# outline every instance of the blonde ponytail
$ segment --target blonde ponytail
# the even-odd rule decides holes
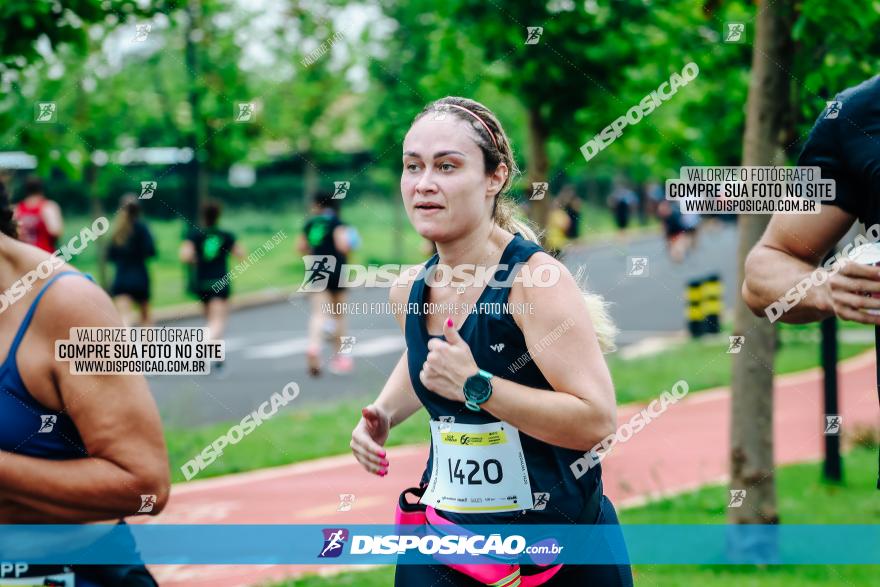
[[[604,354],[616,351],[615,337],[619,334],[619,330],[614,323],[608,310],[610,304],[601,295],[584,290],[579,282],[577,286],[581,289],[587,310],[596,333],[599,345]],[[532,222],[518,217],[518,207],[506,194],[498,196],[495,209],[495,221],[499,227],[511,233],[520,233],[524,239],[540,244],[540,233],[536,231]]]
[[[598,341],[600,348],[603,353],[610,353],[617,350],[615,342],[616,337],[619,333],[619,330],[613,321],[608,310],[610,303],[605,300],[601,295],[594,293],[585,291],[581,288],[590,318],[597,336]]]
[[[513,234],[520,232],[524,239],[540,244],[540,233],[536,231],[534,224],[530,220],[518,218],[519,211],[516,204],[510,197],[505,194],[499,194],[496,199],[494,220],[499,227]]]

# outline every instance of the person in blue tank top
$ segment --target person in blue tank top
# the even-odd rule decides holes
[[[421,236],[437,244],[437,255],[401,275],[389,293],[393,305],[419,311],[395,314],[406,339],[406,349],[375,402],[362,409],[362,417],[352,433],[351,447],[357,459],[368,472],[384,477],[390,465],[383,447],[392,429],[424,406],[430,417],[432,446],[416,493],[422,506],[455,524],[618,524],[615,510],[602,491],[600,465],[585,470],[573,464],[617,428],[615,393],[603,353],[613,349],[614,327],[599,296],[583,293],[568,270],[541,248],[533,228],[515,217],[516,205],[505,195],[517,170],[509,140],[494,114],[480,103],[460,97],[447,97],[429,104],[415,119],[404,140],[401,192],[410,223]],[[502,581],[479,580],[462,569],[439,565],[397,565],[395,586],[438,584],[460,586],[490,584],[568,586],[632,586],[629,565],[566,565],[544,574],[541,567],[524,565]],[[488,267],[488,279],[477,278]]]
[[[157,514],[165,507],[170,489],[168,460],[158,410],[143,376],[70,374],[69,362],[55,360],[55,341],[69,339],[72,327],[122,327],[122,322],[107,294],[89,278],[43,250],[17,240],[17,229],[5,189],[0,181],[0,454],[0,524],[67,524],[117,520],[141,513]],[[144,565],[113,565],[107,566],[42,567],[30,569],[32,580],[63,581],[41,583],[90,587],[101,585],[156,585]]]

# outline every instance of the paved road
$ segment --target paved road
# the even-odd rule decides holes
[[[296,381],[301,386],[300,405],[332,402],[345,397],[371,397],[377,394],[403,350],[403,339],[391,315],[351,317],[351,333],[357,340],[354,348],[355,372],[348,376],[325,375],[314,381],[305,372],[306,327],[308,316],[307,300],[300,297],[293,301],[239,311],[232,315],[226,337],[228,360],[224,376],[167,376],[150,378],[150,385],[158,401],[166,426],[188,427],[219,421],[237,421],[289,382]],[[565,261],[574,275],[583,265],[588,288],[602,294],[614,303],[612,314],[621,329],[620,346],[626,346],[650,337],[678,332],[683,328],[683,286],[689,279],[717,271],[722,274],[725,286],[725,303],[728,308],[734,299],[736,230],[726,227],[703,235],[697,249],[679,266],[668,261],[662,238],[658,236],[642,237],[627,243],[613,243],[571,251]],[[359,302],[387,302],[387,289],[362,289],[352,292],[349,300]],[[630,257],[648,258],[647,275],[639,277],[626,275]],[[174,325],[202,325],[199,320],[182,320]]]
[[[319,524],[341,528],[353,524],[392,524],[394,504],[401,489],[414,485],[424,469],[429,445],[415,445],[388,449],[389,474],[381,479],[364,472],[351,455],[347,455],[173,486],[168,507],[157,518],[130,518],[131,523],[187,524]],[[602,463],[605,492],[619,509],[640,504],[651,498],[692,490],[704,484],[723,481],[728,473],[730,394],[726,387],[686,396],[624,443],[618,444]],[[813,369],[808,372],[778,377],[774,384],[774,452],[777,465],[813,460],[823,455],[824,431],[821,370]],[[302,566],[264,565],[231,566],[164,565],[150,567],[163,587],[242,587],[323,570],[318,565]],[[874,357],[871,351],[839,365],[841,412],[845,428],[875,427],[879,417],[874,386]],[[618,413],[619,424],[629,420],[642,406],[626,405]],[[351,510],[339,512],[339,494],[355,494]],[[725,523],[726,509],[719,503],[717,523]],[[742,507],[752,507],[746,486],[746,498]],[[718,359],[729,360],[725,353]]]

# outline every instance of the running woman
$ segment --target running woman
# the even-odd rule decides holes
[[[214,340],[222,339],[225,331],[228,313],[228,299],[231,292],[228,265],[229,256],[233,255],[240,260],[244,259],[244,251],[236,241],[235,235],[218,227],[222,206],[218,201],[208,201],[202,209],[203,229],[192,228],[181,246],[180,257],[183,262],[191,264],[194,270],[194,278],[192,282],[192,293],[202,301],[209,330],[209,337]],[[223,362],[217,362],[214,366],[221,367]]]
[[[309,344],[306,355],[310,376],[320,376],[321,364],[322,333],[325,325],[332,320],[332,338],[336,349],[328,369],[335,374],[347,374],[353,370],[353,360],[350,354],[340,352],[342,338],[346,333],[345,312],[337,313],[336,308],[342,308],[346,298],[345,290],[339,283],[342,265],[346,263],[348,254],[352,249],[352,227],[346,225],[339,216],[339,204],[342,199],[333,199],[334,192],[322,191],[315,195],[312,212],[313,216],[307,220],[299,237],[298,249],[301,254],[323,257],[317,264],[306,268],[312,271],[312,276],[322,280],[326,279],[326,287],[311,294],[311,314],[309,324]],[[331,303],[331,317],[326,316],[322,307]],[[318,271],[325,266],[327,271]]]
[[[462,315],[396,314],[407,348],[375,402],[362,409],[362,417],[352,433],[351,449],[366,471],[385,477],[390,463],[383,448],[390,430],[424,406],[431,419],[432,447],[417,493],[422,504],[434,506],[442,517],[456,524],[618,524],[615,510],[602,491],[600,465],[576,476],[570,465],[616,429],[615,391],[602,352],[613,347],[614,328],[598,296],[583,294],[566,267],[542,250],[532,229],[514,218],[516,204],[504,197],[517,170],[508,138],[494,114],[481,104],[465,98],[447,97],[429,105],[416,117],[404,140],[401,191],[410,222],[419,234],[437,244],[438,254],[400,277],[389,293],[392,304],[521,304],[522,312],[495,311]],[[564,566],[544,585],[612,586],[633,585],[629,565]],[[429,585],[471,586],[483,584],[460,571],[440,565],[397,565],[396,586]],[[457,283],[432,287],[418,271],[439,264],[454,267],[470,264],[486,267],[502,264],[495,274],[499,287]],[[482,447],[479,474],[465,466],[463,448],[439,441],[440,434],[496,434],[504,429],[506,442]],[[512,279],[525,268],[535,275],[539,266],[557,271],[560,281],[551,287],[526,287]],[[556,329],[560,338],[540,352],[541,340]],[[533,575],[539,568],[525,565],[521,574]],[[528,476],[515,475],[524,461]]]
[[[42,181],[36,177],[28,177],[24,185],[24,199],[16,206],[15,215],[19,228],[18,239],[51,253],[57,249],[57,242],[63,231],[63,222],[60,208],[57,203],[45,197]]]
[[[166,504],[170,490],[168,461],[157,408],[143,376],[70,374],[69,362],[55,360],[55,340],[69,340],[72,327],[116,327],[123,326],[109,297],[100,287],[65,263],[54,260],[44,251],[16,240],[17,228],[5,189],[0,182],[0,292],[5,292],[36,268],[57,266],[56,270],[43,279],[44,270],[37,270],[37,279],[24,296],[11,302],[8,297],[0,298],[0,480],[0,523],[49,523],[66,524],[116,520],[138,513],[146,499],[152,504],[149,514],[156,515]],[[145,568],[141,566],[73,567],[77,587],[104,585],[156,585]]]
[[[140,326],[151,326],[150,307],[150,278],[146,263],[148,259],[156,255],[153,238],[147,226],[141,219],[141,210],[137,197],[132,194],[126,194],[121,200],[115,223],[110,246],[108,250],[108,259],[117,267],[111,291],[115,305],[126,325],[130,323],[130,315],[132,302],[138,306],[140,314]]]

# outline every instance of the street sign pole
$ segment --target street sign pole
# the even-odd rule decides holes
[[[823,475],[826,480],[838,482],[842,480],[842,468],[840,452],[840,432],[841,428],[838,424],[837,433],[829,433],[829,422],[827,416],[832,415],[839,415],[838,400],[837,371],[837,316],[833,316],[821,321],[821,359],[824,375],[824,412],[825,416],[824,429],[825,459],[823,465]]]

